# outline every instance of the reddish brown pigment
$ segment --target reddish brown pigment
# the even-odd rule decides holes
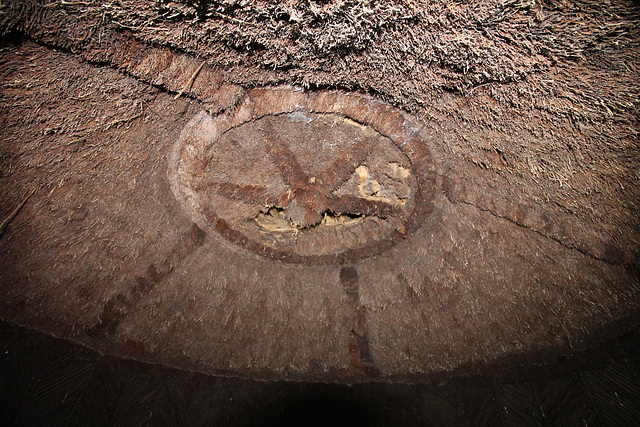
[[[268,378],[331,381],[418,380],[460,369],[473,372],[504,361],[539,362],[538,354],[566,354],[582,349],[589,340],[617,332],[638,313],[640,264],[638,107],[640,98],[640,9],[632,1],[502,2],[325,2],[316,9],[301,2],[89,2],[9,0],[0,15],[2,31],[27,37],[0,49],[0,217],[3,221],[34,191],[0,237],[0,317],[107,353],[213,373]]]
[[[367,97],[324,92],[310,94],[287,90],[271,91],[253,90],[236,110],[214,117],[202,112],[187,125],[175,146],[171,174],[174,192],[185,208],[202,228],[214,231],[252,251],[276,259],[309,264],[354,261],[383,251],[418,229],[432,210],[432,201],[435,194],[435,170],[425,140],[415,119],[385,104]],[[279,104],[273,104],[275,94]]]

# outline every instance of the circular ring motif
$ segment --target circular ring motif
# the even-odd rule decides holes
[[[307,93],[291,90],[258,89],[249,91],[243,102],[235,111],[216,116],[201,112],[183,130],[170,161],[170,180],[176,197],[197,223],[205,229],[213,230],[240,246],[264,256],[289,262],[316,264],[353,262],[382,252],[418,229],[431,211],[435,190],[435,174],[431,157],[421,131],[410,116],[386,104],[364,96],[332,92]]]

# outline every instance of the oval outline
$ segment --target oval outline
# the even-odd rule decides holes
[[[203,110],[187,123],[175,144],[168,163],[169,182],[178,202],[190,215],[198,225],[215,231],[227,240],[249,251],[264,257],[289,263],[315,265],[353,263],[382,253],[421,228],[426,219],[432,212],[436,189],[436,174],[432,156],[421,133],[424,129],[416,123],[414,118],[401,110],[381,101],[365,95],[333,91],[304,92],[300,89],[282,88],[255,88],[247,91],[243,100],[232,110],[213,116]],[[189,177],[197,173],[192,167],[183,166],[197,164],[206,160],[197,156],[202,153],[224,133],[233,128],[266,116],[293,113],[297,111],[321,114],[334,114],[348,118],[363,125],[369,126],[388,139],[408,158],[416,179],[415,208],[404,221],[405,229],[401,232],[396,230],[364,245],[331,254],[317,255],[302,255],[276,249],[251,239],[228,225],[225,220],[217,216],[208,205],[200,206],[196,192],[189,186]]]

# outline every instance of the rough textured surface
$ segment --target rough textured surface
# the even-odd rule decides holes
[[[88,4],[15,2],[2,6],[3,29],[35,40],[6,46],[1,51],[2,146],[0,214],[6,218],[33,188],[37,189],[0,238],[0,309],[3,319],[35,327],[109,353],[204,371],[269,378],[353,381],[373,379],[415,379],[457,369],[473,369],[514,357],[531,361],[538,352],[561,353],[634,315],[638,309],[639,196],[638,99],[638,8],[631,3],[615,2],[606,7],[584,2],[546,3],[410,4],[284,3],[185,2]],[[196,116],[219,120],[239,114],[261,89],[311,96],[380,100],[390,104],[378,124],[355,116],[348,103],[334,102],[334,110],[303,108],[307,112],[342,114],[382,134],[402,116],[411,120],[422,137],[416,147],[430,154],[434,196],[417,228],[381,252],[316,264],[284,262],[257,254],[197,218],[175,194],[173,151]],[[328,206],[315,201],[321,193],[313,190],[302,215],[282,200],[273,204],[296,229],[315,225]],[[342,195],[350,195],[348,181],[365,175],[360,166],[374,163],[375,156],[347,163]],[[260,179],[279,180],[291,162],[287,160]],[[351,205],[331,210],[357,217],[364,212]],[[312,160],[297,174],[311,179]],[[284,187],[306,189],[294,178]],[[368,246],[354,237],[354,249]],[[184,89],[188,97],[172,98]]]
[[[255,381],[233,378],[219,378],[102,356],[84,348],[37,333],[6,325],[0,322],[0,397],[3,403],[0,421],[5,426],[42,425],[160,425],[240,427],[250,425],[267,426],[422,426],[427,425],[520,426],[592,425],[605,426],[634,425],[640,416],[639,351],[640,336],[633,333],[591,349],[588,356],[579,352],[552,365],[530,368],[514,377],[507,372],[492,372],[491,377],[453,378],[439,384],[388,384],[372,383],[352,385]]]
[[[416,120],[389,105],[368,97],[323,91],[311,93],[284,89],[249,90],[241,103],[233,112],[213,117],[203,112],[190,121],[175,144],[169,165],[169,175],[174,194],[200,227],[217,232],[245,248],[274,259],[309,265],[326,263],[343,264],[381,253],[420,228],[433,209],[432,203],[436,192],[436,172],[428,146],[429,135],[422,135]]]

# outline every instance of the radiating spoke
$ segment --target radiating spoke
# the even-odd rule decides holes
[[[270,204],[274,205],[279,201],[280,197],[269,194],[267,187],[258,185],[244,184],[239,184],[209,181],[206,185],[204,184],[218,194],[227,198],[253,204]]]
[[[292,189],[301,188],[307,185],[308,181],[308,176],[302,169],[295,155],[273,129],[267,122],[265,132],[267,136],[265,145],[272,160],[278,167],[284,182]]]
[[[264,129],[267,136],[265,145],[270,157],[279,170],[284,182],[289,188],[285,193],[278,195],[269,194],[267,187],[260,185],[227,183],[211,181],[205,184],[218,194],[227,198],[253,204],[267,204],[287,208],[288,214],[296,217],[297,221],[302,224],[314,224],[326,209],[336,212],[385,218],[397,213],[397,207],[381,201],[346,195],[336,198],[330,194],[350,178],[358,167],[364,163],[371,151],[371,143],[368,139],[360,141],[348,151],[341,153],[335,161],[312,181],[302,168],[295,155],[268,122]],[[289,204],[294,200],[294,205]]]
[[[330,165],[320,176],[316,177],[316,181],[314,185],[320,191],[327,197],[343,183],[351,177],[357,167],[361,165],[370,154],[371,145],[367,140],[358,142],[352,150],[345,153]]]
[[[327,208],[336,213],[340,213],[359,214],[369,216],[376,216],[380,218],[386,218],[397,213],[398,208],[391,204],[380,201],[367,199],[355,196],[344,195],[340,197],[329,197],[327,201]]]

